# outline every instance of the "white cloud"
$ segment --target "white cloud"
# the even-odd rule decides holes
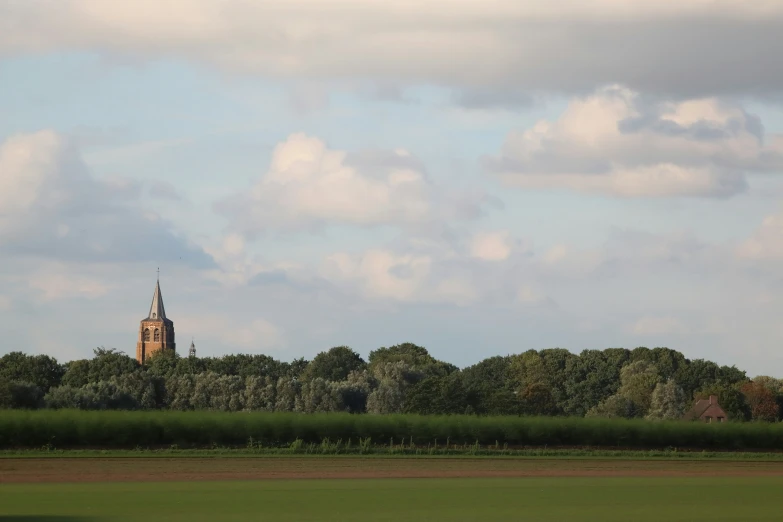
[[[67,186],[63,181],[63,163],[67,161],[62,141],[53,131],[44,131],[33,134],[13,136],[0,145],[0,233],[7,232],[26,214],[33,212],[33,207],[38,203],[44,210],[58,205],[68,199]]]
[[[728,197],[747,190],[746,172],[773,172],[783,170],[783,137],[778,135],[765,136],[760,121],[736,106],[728,105],[715,99],[701,99],[681,102],[658,103],[646,102],[637,92],[613,85],[586,97],[574,99],[557,121],[540,121],[529,129],[509,134],[499,155],[486,159],[487,166],[508,184],[526,188],[562,188],[580,191],[604,193],[624,197],[698,196],[706,197]]]
[[[162,261],[176,261],[208,267],[213,262],[202,250],[176,235],[158,215],[143,208],[138,201],[139,192],[137,184],[124,179],[112,178],[101,180],[94,178],[81,159],[79,152],[67,138],[51,130],[44,130],[36,133],[15,135],[0,144],[0,243],[4,254],[29,255],[62,260],[117,261],[145,260]]]
[[[375,249],[358,256],[342,253],[337,253],[329,256],[323,269],[323,275],[329,279],[346,282],[355,282],[366,297],[407,301],[415,300],[421,297],[421,293],[430,275],[433,260],[429,256],[401,255],[385,250]]]
[[[239,320],[234,316],[223,314],[194,314],[176,318],[175,327],[178,332],[192,332],[197,335],[196,344],[198,350],[200,346],[214,350],[217,343],[223,351],[228,347],[248,353],[254,353],[281,349],[286,345],[285,333],[270,321],[262,318],[257,318],[247,321]],[[180,352],[186,349],[183,338],[177,343],[181,345]],[[204,356],[208,353],[201,352],[200,356]],[[191,343],[188,339],[187,346]]]
[[[362,225],[400,224],[423,221],[429,214],[429,188],[422,174],[413,168],[395,165],[388,167],[380,165],[372,172],[361,172],[346,162],[346,152],[328,149],[325,143],[318,139],[301,133],[291,135],[286,141],[276,145],[269,170],[247,194],[219,204],[219,210],[233,217],[235,228],[249,235],[274,227],[291,228],[304,228],[317,227],[327,223]],[[405,158],[409,153],[397,150],[395,156]]]
[[[68,272],[64,266],[58,264],[47,266],[29,277],[28,283],[31,288],[38,291],[43,301],[52,301],[65,299],[82,298],[93,299],[104,296],[113,288],[111,284],[99,278],[79,276]]]
[[[537,304],[546,301],[545,297],[528,285],[524,285],[518,288],[516,296],[517,301],[524,304]]]
[[[508,231],[498,231],[494,232],[480,233],[474,236],[471,243],[470,250],[473,257],[488,261],[499,261],[506,260],[512,252]]]
[[[349,80],[450,85],[469,88],[492,87],[504,92],[533,89],[578,92],[615,80],[637,88],[667,94],[780,92],[783,83],[776,64],[783,47],[780,36],[783,7],[778,1],[694,0],[643,2],[636,0],[567,0],[549,3],[532,0],[451,1],[447,0],[404,0],[393,2],[374,0],[290,0],[284,3],[196,0],[142,0],[120,4],[103,0],[32,0],[0,4],[0,54],[78,49],[153,59],[175,56],[212,64],[224,69],[288,78]]]
[[[766,216],[761,225],[749,238],[738,245],[736,252],[740,258],[752,260],[761,260],[765,259],[774,260],[778,260],[783,259],[783,213]]]

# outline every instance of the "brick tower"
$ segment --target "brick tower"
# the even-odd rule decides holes
[[[136,357],[140,364],[143,364],[153,353],[164,350],[176,350],[174,326],[173,321],[167,318],[166,315],[158,278],[155,289],[149,313],[147,317],[141,320],[137,345]]]

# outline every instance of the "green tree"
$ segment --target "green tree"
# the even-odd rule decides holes
[[[95,357],[90,361],[89,367],[88,382],[93,383],[104,381],[108,381],[111,377],[134,372],[140,369],[140,366],[136,359],[114,349],[106,349],[101,347],[94,350]]]
[[[274,411],[276,400],[276,391],[275,380],[267,376],[248,376],[245,381],[245,409],[252,411]]]
[[[434,376],[428,377],[410,386],[405,394],[403,411],[410,413],[427,414],[463,414],[468,406],[466,393],[459,374],[453,373],[446,376]]]
[[[684,392],[677,384],[672,377],[664,383],[659,381],[653,392],[651,403],[647,418],[651,420],[674,420],[681,419],[688,409],[688,402]]]
[[[554,415],[558,413],[559,409],[552,394],[550,387],[543,383],[533,383],[526,386],[519,395],[520,406],[522,414],[539,416],[548,415]]]
[[[53,409],[72,409],[93,410],[102,409],[102,403],[95,390],[88,385],[81,387],[66,385],[61,386],[52,388],[46,395],[44,399],[47,407]]]
[[[239,411],[244,409],[245,395],[245,383],[243,378],[237,375],[221,375],[214,372],[207,372],[195,376],[193,394],[190,401],[194,409],[225,411]]]
[[[586,417],[626,418],[632,418],[640,416],[642,412],[640,412],[637,405],[631,400],[616,393],[587,411]]]
[[[90,382],[90,367],[91,361],[86,359],[82,359],[69,362],[65,366],[65,372],[62,379],[62,385],[71,387],[72,388],[80,388]]]
[[[370,371],[374,373],[377,366],[387,363],[403,362],[406,366],[412,370],[419,371],[428,376],[444,376],[459,370],[456,366],[452,364],[438,360],[431,356],[425,348],[411,343],[403,343],[389,347],[383,347],[370,352],[368,361]]]
[[[0,409],[37,409],[42,407],[46,404],[43,399],[44,394],[40,387],[30,382],[12,381],[0,377]]]
[[[288,412],[293,411],[296,405],[297,397],[299,396],[301,385],[296,379],[289,377],[282,377],[277,381],[275,394],[276,398],[275,405],[275,411],[281,411]]]
[[[31,384],[39,388],[45,392],[52,387],[59,385],[65,370],[55,359],[46,355],[28,355],[18,351],[6,354],[0,358],[0,378],[9,381],[23,382]]]
[[[208,364],[204,358],[192,357],[178,357],[176,368],[173,375],[182,376],[191,376],[206,372]]]
[[[319,353],[309,364],[300,378],[304,381],[308,381],[316,378],[320,378],[329,381],[343,381],[352,371],[360,371],[367,365],[360,355],[347,346],[334,347],[327,351]]]
[[[151,374],[157,376],[164,378],[168,378],[177,374],[178,366],[180,358],[175,350],[165,350],[161,351],[155,352],[145,361],[145,370]]]
[[[404,410],[406,394],[409,387],[424,379],[426,375],[420,370],[415,370],[403,360],[391,362],[380,363],[372,367],[372,374],[379,384],[369,395],[367,401],[367,412],[377,414],[400,413]]]
[[[630,356],[631,363],[642,359],[654,365],[658,370],[662,382],[668,381],[670,378],[674,378],[681,368],[686,367],[689,363],[683,354],[677,351],[668,348],[658,347],[651,349],[640,347],[631,351]]]
[[[741,386],[740,390],[750,411],[751,419],[755,421],[760,421],[775,422],[779,417],[780,413],[779,406],[777,402],[777,394],[773,393],[763,382],[747,382]]]
[[[365,413],[368,396],[377,385],[377,381],[366,368],[360,371],[354,371],[349,374],[346,380],[334,383],[332,383],[339,395],[339,399],[345,410],[350,413]]]
[[[322,413],[343,411],[344,406],[341,402],[341,396],[333,383],[320,377],[317,377],[309,381],[304,381],[301,387],[301,391],[296,398],[294,411],[306,413]]]
[[[184,411],[193,410],[194,406],[192,402],[195,390],[196,374],[182,374],[170,376],[166,381],[166,401],[167,407],[173,410]]]
[[[630,357],[630,351],[622,348],[612,348],[604,350],[584,350],[579,356],[569,360],[564,375],[564,381],[565,393],[567,398],[563,406],[565,413],[571,415],[585,415],[589,410],[616,393],[620,385],[620,370],[628,361]]]
[[[509,372],[512,357],[506,356],[494,356],[486,359],[472,366],[465,368],[460,372],[467,404],[475,414],[485,415],[495,415],[514,414],[518,413],[515,391]]]
[[[588,413],[592,416],[606,416],[610,417],[630,415],[634,417],[646,415],[650,408],[653,392],[660,379],[657,368],[647,360],[642,358],[624,365],[620,371],[620,378],[621,384],[616,393],[590,409]]]
[[[618,391],[618,394],[632,401],[636,406],[641,415],[645,415],[649,410],[652,398],[652,394],[656,386],[661,381],[657,367],[653,364],[646,360],[638,360],[625,365],[621,370],[621,385]]]

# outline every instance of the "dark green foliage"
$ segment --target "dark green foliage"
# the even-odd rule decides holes
[[[171,350],[153,355],[142,367],[132,357],[112,349],[97,348],[92,359],[78,360],[62,365],[50,357],[10,353],[0,358],[0,403],[9,407],[47,406],[58,409],[146,409],[251,411],[338,412],[380,414],[417,413],[421,414],[536,415],[647,417],[657,384],[671,382],[680,403],[667,409],[666,418],[674,418],[683,406],[690,408],[696,395],[714,392],[732,421],[779,419],[780,409],[769,405],[771,399],[783,405],[783,382],[768,376],[758,378],[769,391],[766,402],[747,401],[748,379],[742,370],[699,359],[690,361],[679,352],[666,348],[586,350],[577,355],[560,348],[529,350],[516,355],[491,357],[463,370],[435,358],[423,347],[408,342],[371,351],[367,363],[351,347],[338,346],[319,354],[311,361],[301,358],[287,363],[262,354],[236,354],[209,358],[181,357]],[[45,395],[43,404],[35,402],[35,388]],[[15,398],[11,398],[10,382],[32,384],[17,385]],[[651,419],[662,416],[660,403]]]
[[[114,349],[96,348],[94,352],[94,359],[74,361],[67,365],[67,369],[62,379],[62,384],[75,387],[80,387],[92,383],[106,381],[112,377],[137,371],[140,367],[136,359]]]
[[[223,375],[234,375],[244,378],[252,376],[263,377],[269,377],[275,380],[290,373],[290,365],[276,360],[266,355],[235,354],[231,354],[218,358],[209,358],[201,359],[203,366],[197,373],[208,371]],[[188,359],[190,365],[195,366],[198,362]]]
[[[745,372],[737,369],[736,367],[720,366],[713,362],[701,359],[697,359],[678,369],[675,375],[675,379],[682,388],[688,397],[692,397],[695,392],[706,387],[717,385],[720,386],[729,386],[743,382],[747,380]]]
[[[337,346],[325,352],[320,353],[311,361],[302,374],[302,380],[311,380],[316,378],[320,378],[331,381],[341,381],[346,379],[351,372],[355,371],[359,371],[365,368],[366,364],[359,354],[346,346]]]
[[[165,400],[165,385],[163,379],[150,373],[141,371],[131,373],[121,374],[102,381],[88,383],[82,387],[68,386],[68,385],[52,388],[46,396],[45,400],[48,407],[56,409],[75,409],[94,410],[117,409],[131,410],[140,409],[155,409],[164,406]]]
[[[405,412],[423,414],[461,414],[465,412],[468,405],[466,392],[459,374],[454,373],[446,376],[434,376],[426,378],[412,385],[406,394],[405,404],[403,408]]]
[[[55,359],[46,355],[27,355],[21,352],[10,352],[0,358],[0,380],[23,382],[30,383],[45,391],[54,386],[59,385],[65,370]]]
[[[564,446],[642,449],[695,448],[710,450],[783,450],[783,423],[739,423],[709,424],[692,422],[563,417],[489,417],[454,415],[450,416],[394,415],[354,415],[339,413],[303,415],[292,413],[151,412],[37,410],[0,412],[0,448],[39,448],[48,444],[62,449],[83,447],[102,448],[169,447],[175,444],[179,447],[245,447],[251,438],[264,446],[287,446],[296,441],[319,444],[326,440],[359,443],[360,439],[386,444],[391,440],[423,447],[447,444],[478,444],[486,446]]]
[[[422,368],[437,363],[437,360],[432,357],[425,348],[416,345],[412,343],[404,343],[388,347],[382,347],[376,350],[371,351],[369,355],[369,363],[371,367],[375,366],[382,363],[397,362],[403,361],[413,368]]]
[[[641,360],[647,361],[656,367],[661,378],[661,382],[665,382],[670,378],[674,377],[680,369],[687,366],[687,361],[683,354],[671,349],[658,347],[651,349],[640,347],[631,351],[630,356],[630,362]]]
[[[179,355],[173,350],[162,351],[154,352],[145,362],[145,369],[151,374],[163,378],[167,378],[177,374],[178,367],[180,360]]]
[[[90,371],[91,361],[86,359],[85,359],[68,362],[65,366],[66,370],[60,383],[65,386],[76,387],[84,386],[90,382]]]
[[[32,383],[17,381],[11,381],[0,378],[0,408],[15,409],[37,409],[44,406],[43,398],[44,394],[40,387]]]
[[[520,410],[522,414],[534,416],[551,415],[555,415],[559,413],[559,409],[554,399],[551,388],[543,383],[534,383],[527,386],[519,395]]]
[[[466,401],[472,412],[481,415],[495,415],[518,414],[518,407],[513,383],[510,379],[509,369],[511,362],[511,357],[495,356],[484,360],[474,365],[464,369],[460,372],[466,395]]]
[[[620,385],[620,370],[630,359],[630,350],[615,348],[604,350],[585,350],[577,357],[569,360],[565,375],[566,400],[560,406],[567,415],[582,415],[608,397],[616,393]]]

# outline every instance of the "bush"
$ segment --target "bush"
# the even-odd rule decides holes
[[[36,409],[44,406],[43,392],[37,385],[27,382],[0,380],[0,408],[21,409]]]
[[[0,411],[0,448],[37,448],[48,444],[58,448],[86,448],[131,449],[137,447],[168,447],[175,444],[181,447],[244,447],[250,438],[265,446],[287,446],[298,439],[307,444],[320,443],[325,439],[357,442],[361,439],[400,443],[403,439],[425,447],[429,444],[466,444],[524,446],[557,446],[643,449],[690,448],[717,450],[783,450],[783,424],[739,423],[711,424],[676,421],[649,422],[638,419],[555,417],[504,417],[389,415],[353,415],[346,413],[308,414],[256,412],[225,413],[221,412],[99,411],[53,410],[23,411]]]

